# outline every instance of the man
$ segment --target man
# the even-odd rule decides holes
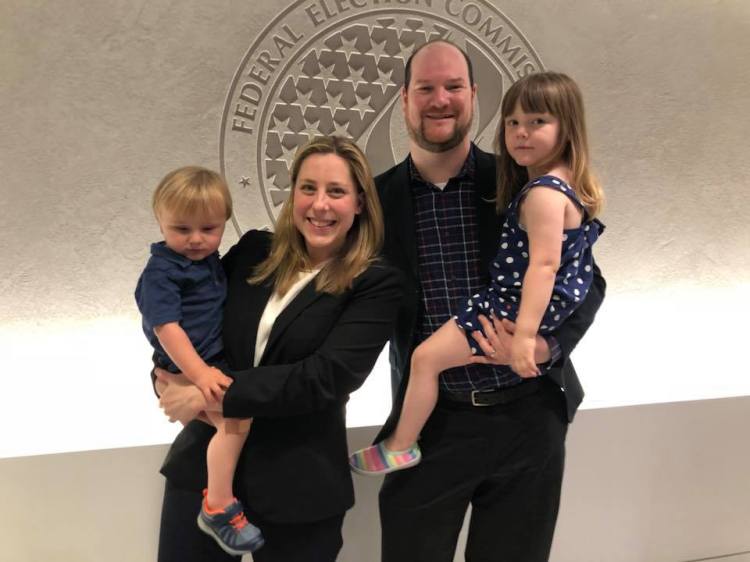
[[[584,302],[552,338],[537,337],[536,356],[544,375],[518,384],[494,376],[492,365],[470,365],[441,373],[439,402],[421,434],[422,463],[413,468],[387,475],[380,493],[383,562],[451,562],[466,510],[473,506],[465,556],[471,562],[540,562],[548,560],[559,502],[567,427],[584,395],[568,356],[592,322],[604,296],[605,284],[597,268],[595,280]],[[453,315],[459,303],[487,284],[487,266],[494,256],[501,223],[494,206],[496,184],[494,156],[479,150],[469,139],[477,88],[468,56],[451,42],[432,41],[416,49],[407,62],[401,102],[410,139],[410,153],[405,161],[376,178],[386,221],[384,255],[402,270],[405,294],[391,343],[392,378],[398,386],[392,412],[376,442],[391,434],[399,417],[414,348]],[[508,363],[512,324],[496,324],[482,344],[495,363]]]

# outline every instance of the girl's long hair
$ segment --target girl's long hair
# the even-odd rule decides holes
[[[383,243],[384,231],[382,212],[370,167],[364,155],[356,144],[351,140],[335,136],[323,136],[314,139],[299,148],[295,155],[291,170],[291,192],[284,204],[278,218],[269,256],[256,267],[248,282],[258,284],[272,278],[275,291],[283,295],[295,282],[300,272],[309,271],[312,267],[303,236],[295,226],[293,218],[293,208],[296,184],[302,164],[309,156],[319,154],[334,154],[347,162],[361,205],[361,211],[355,218],[344,243],[333,259],[329,260],[315,279],[316,290],[333,294],[340,294],[352,286],[353,279],[364,271],[375,259]]]
[[[554,72],[544,72],[528,75],[514,83],[505,94],[502,102],[500,123],[495,140],[498,177],[497,204],[498,212],[503,212],[512,199],[529,180],[526,168],[517,164],[510,155],[505,144],[505,120],[513,113],[518,103],[525,113],[549,113],[558,119],[560,126],[557,150],[550,158],[550,162],[562,160],[571,170],[571,185],[586,208],[589,220],[600,213],[604,200],[603,189],[590,168],[590,159],[582,95],[576,83],[565,74]]]

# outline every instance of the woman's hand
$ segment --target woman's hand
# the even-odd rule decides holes
[[[196,418],[204,411],[210,408],[214,409],[218,405],[208,403],[200,390],[183,376],[173,374],[158,368],[154,371],[157,377],[156,388],[160,395],[159,404],[170,422],[178,421],[184,425]]]

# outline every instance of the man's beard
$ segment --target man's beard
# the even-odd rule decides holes
[[[427,139],[424,133],[423,126],[424,118],[418,128],[412,126],[408,119],[405,120],[408,133],[411,139],[420,147],[429,152],[436,153],[440,153],[448,151],[462,143],[469,132],[473,119],[472,114],[465,124],[461,125],[456,124],[452,135],[447,139],[441,142],[434,142]]]

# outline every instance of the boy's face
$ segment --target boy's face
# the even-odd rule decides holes
[[[226,220],[223,209],[210,212],[204,215],[188,216],[179,216],[169,210],[163,209],[158,214],[158,222],[166,244],[172,250],[194,261],[200,261],[217,251],[224,232]]]

